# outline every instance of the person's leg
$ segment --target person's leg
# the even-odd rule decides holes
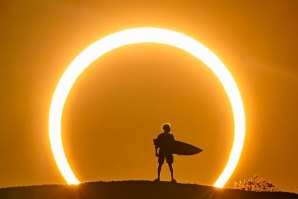
[[[163,164],[161,163],[159,163],[158,170],[158,178],[156,179],[160,180],[160,176],[161,170]]]
[[[169,165],[169,169],[171,173],[171,180],[174,181],[174,173],[172,163],[167,164]]]
[[[158,163],[159,163],[157,171],[158,171],[158,176],[156,180],[154,181],[160,181],[160,175],[162,166],[164,162],[165,157],[163,155],[159,154]]]
[[[173,156],[172,154],[171,154],[167,156],[167,161],[169,168],[169,169],[171,173],[171,180],[172,182],[176,182],[174,178],[174,175],[173,166],[172,166],[174,161]]]

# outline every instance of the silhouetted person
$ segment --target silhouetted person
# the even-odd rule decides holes
[[[174,178],[173,165],[172,167],[173,161],[173,155],[171,151],[171,147],[173,140],[174,142],[174,138],[173,134],[170,134],[171,128],[169,123],[164,123],[166,124],[163,124],[162,128],[164,132],[158,135],[157,139],[154,139],[155,150],[155,154],[158,158],[158,164],[159,162],[158,171],[158,176],[156,180],[154,181],[160,181],[160,175],[161,169],[165,159],[168,164],[170,172],[171,172],[171,180],[172,182],[176,182]]]

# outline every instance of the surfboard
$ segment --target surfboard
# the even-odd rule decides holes
[[[169,152],[170,150],[172,154],[181,155],[194,155],[199,153],[203,151],[202,149],[187,143],[180,141],[174,140],[170,146],[169,147]],[[158,146],[157,140],[155,138],[154,141],[154,145],[157,146]]]
[[[184,142],[178,141],[175,140],[172,145],[171,150],[173,154],[180,155],[194,155],[199,153],[203,151],[203,150],[197,147],[190,144]]]

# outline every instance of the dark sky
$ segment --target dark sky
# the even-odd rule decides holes
[[[285,190],[298,190],[298,147],[297,143],[298,137],[298,58],[298,25],[298,4],[297,0],[203,1],[113,1],[54,0],[44,1],[28,0],[27,1],[0,2],[0,40],[1,44],[0,61],[0,88],[1,92],[0,105],[0,187],[54,183],[64,183],[52,157],[48,135],[48,113],[51,100],[57,82],[68,65],[83,49],[96,40],[111,33],[131,27],[150,26],[169,28],[189,35],[205,44],[226,64],[236,80],[243,98],[247,117],[247,135],[242,156],[234,174],[227,185],[232,187],[235,180],[251,177],[257,173]],[[203,153],[197,156],[185,157],[176,157],[175,164],[176,177],[178,181],[212,185],[223,169],[229,154],[233,138],[233,121],[231,109],[227,97],[217,79],[204,65],[180,50],[159,45],[145,44],[121,48],[106,55],[95,63],[83,73],[74,86],[65,107],[63,121],[63,136],[64,146],[71,165],[80,181],[101,180],[154,179],[156,174],[156,161],[151,140],[161,132],[160,127],[163,122],[171,122],[176,139],[186,141],[205,149]],[[166,179],[169,175],[164,168],[162,178]]]

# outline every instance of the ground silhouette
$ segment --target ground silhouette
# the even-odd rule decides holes
[[[92,182],[80,184],[79,186],[57,185],[45,185],[22,187],[4,188],[0,189],[0,198],[3,199],[9,198],[18,199],[84,199],[126,199],[206,199],[281,199],[298,199],[298,195],[284,192],[250,192],[228,189],[218,189],[208,186],[162,182],[138,181],[120,181],[116,182]]]

